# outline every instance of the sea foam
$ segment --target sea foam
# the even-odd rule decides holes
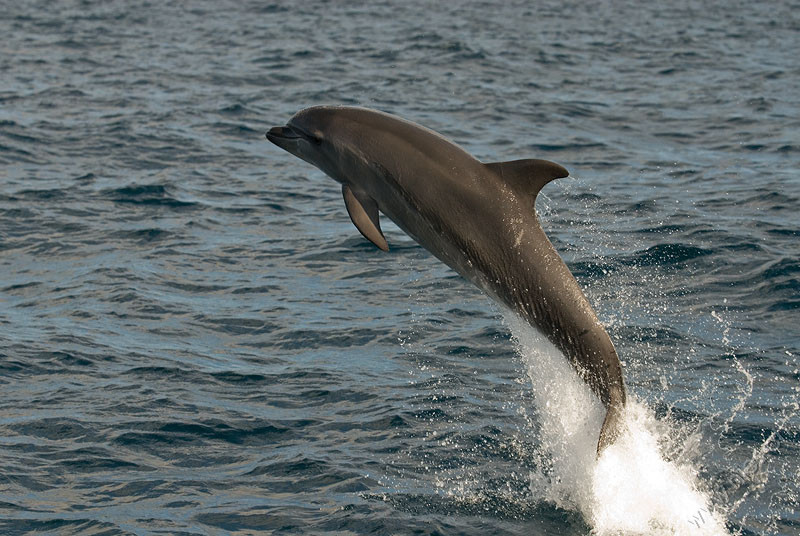
[[[641,534],[654,535],[726,535],[723,513],[714,509],[709,495],[702,490],[695,467],[687,462],[670,461],[661,450],[672,425],[657,420],[651,410],[629,393],[622,434],[616,443],[606,449],[597,458],[596,447],[605,409],[561,353],[543,336],[509,312],[505,317],[532,384],[536,416],[540,429],[539,468],[530,476],[533,496],[563,508],[580,511],[597,535]]]

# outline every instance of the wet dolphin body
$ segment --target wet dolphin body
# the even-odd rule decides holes
[[[562,352],[607,408],[598,443],[598,453],[617,438],[626,397],[620,362],[611,341],[571,273],[541,229],[534,207],[537,192],[551,180],[568,176],[567,170],[554,162],[530,159],[484,164],[453,143],[429,129],[386,113],[358,107],[316,106],[299,111],[284,127],[273,127],[266,135],[273,144],[314,165],[341,184],[345,205],[354,224],[364,236],[383,251],[389,248],[379,225],[379,211],[385,214],[412,238],[467,279],[515,311],[550,340]]]

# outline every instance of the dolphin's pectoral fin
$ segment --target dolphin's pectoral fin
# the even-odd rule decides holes
[[[355,191],[347,185],[342,185],[342,191],[346,207],[353,223],[362,235],[383,251],[388,251],[388,244],[380,228],[379,216],[377,203],[370,197],[364,193]]]
[[[566,177],[570,174],[564,167],[556,163],[545,160],[533,159],[524,159],[511,161],[488,163],[484,165],[492,170],[516,191],[536,196],[545,185],[554,179]]]

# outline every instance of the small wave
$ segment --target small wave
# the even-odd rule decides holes
[[[761,273],[761,277],[769,280],[781,278],[794,275],[795,274],[800,274],[800,261],[795,259],[787,258],[783,258],[775,262],[769,263]]]
[[[782,192],[774,191],[762,191],[750,197],[741,202],[741,203],[756,207],[762,208],[769,211],[796,210],[800,203],[800,198]]]
[[[583,143],[561,144],[544,144],[540,143],[531,145],[528,147],[534,150],[546,152],[568,151],[576,151],[590,149],[604,149],[608,146],[602,143]]]
[[[280,327],[276,324],[267,322],[260,318],[216,318],[204,316],[199,316],[194,318],[211,329],[216,331],[233,335],[271,333]]]
[[[0,144],[0,162],[5,163],[23,162],[32,163],[39,163],[40,161],[38,157],[32,152],[17,147],[13,147],[9,145]]]
[[[644,326],[630,325],[614,329],[614,333],[621,339],[628,341],[634,341],[644,343],[674,344],[686,338],[678,332],[668,327],[660,326]]]
[[[250,111],[243,105],[239,103],[235,103],[223,107],[218,110],[219,113],[229,115],[239,115]]]
[[[112,442],[127,448],[141,447],[150,450],[156,449],[158,444],[176,445],[181,444],[204,444],[210,441],[241,445],[262,445],[271,444],[278,440],[284,440],[293,435],[292,428],[271,423],[258,422],[234,424],[214,421],[198,422],[175,421],[177,422],[145,423],[132,423],[127,426],[128,430],[117,436]]]
[[[678,243],[667,243],[653,246],[632,256],[622,260],[623,264],[638,266],[665,266],[685,263],[712,254],[712,251],[704,248]]]
[[[30,135],[11,131],[0,131],[0,135],[8,139],[18,142],[30,144],[41,144],[43,140]],[[14,126],[20,126],[15,123],[10,122]],[[8,125],[0,125],[1,126],[10,126]]]
[[[24,422],[8,428],[16,434],[43,439],[56,440],[64,440],[71,439],[75,440],[92,441],[97,439],[91,429],[83,425],[78,421],[74,419],[64,418],[45,418],[37,420]]]
[[[6,534],[33,534],[37,533],[66,534],[114,534],[121,532],[120,528],[112,523],[99,521],[88,518],[61,517],[57,515],[46,515],[36,519],[31,519],[27,516],[16,519],[10,518],[0,521],[0,528]],[[26,512],[31,510],[27,507]]]
[[[140,205],[163,206],[175,208],[188,208],[195,207],[198,203],[192,202],[182,201],[170,195],[166,186],[158,184],[153,184],[149,185],[134,185],[105,191],[105,195],[114,202]]]
[[[154,228],[144,229],[120,231],[112,233],[108,236],[118,239],[125,240],[132,240],[141,243],[150,243],[163,241],[173,236],[173,233],[162,229]]]
[[[781,153],[795,153],[800,152],[800,145],[794,144],[787,144],[779,146],[776,150],[776,152]]]
[[[350,328],[346,329],[310,330],[306,329],[277,332],[274,341],[274,346],[285,350],[300,349],[310,349],[330,347],[340,348],[364,346],[383,336],[383,331],[364,328],[359,329]]]
[[[634,233],[641,234],[653,234],[660,235],[664,234],[683,233],[687,231],[689,226],[686,224],[669,223],[671,224],[661,224],[657,226],[647,227],[642,227],[644,228],[634,230]]]
[[[217,122],[209,125],[209,128],[215,132],[222,135],[238,139],[245,139],[250,140],[259,135],[263,135],[262,130],[245,125],[236,123]]]
[[[789,299],[774,303],[768,306],[767,310],[771,312],[786,311],[791,311],[795,310],[800,309],[800,299]]]
[[[256,287],[243,287],[234,289],[231,293],[235,295],[240,294],[245,294],[243,295],[252,294],[259,295],[268,294],[272,294],[281,290],[283,288],[278,285],[263,285]]]

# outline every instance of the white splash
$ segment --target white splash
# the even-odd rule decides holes
[[[626,428],[618,441],[596,458],[596,446],[605,409],[577,375],[562,354],[547,339],[509,312],[505,317],[514,337],[532,383],[538,422],[541,428],[540,471],[531,476],[531,487],[534,495],[561,507],[580,511],[597,535],[727,535],[721,514],[713,509],[709,497],[699,489],[695,468],[664,459],[658,440],[669,433],[669,425],[658,421],[647,407],[629,397],[625,418]]]

